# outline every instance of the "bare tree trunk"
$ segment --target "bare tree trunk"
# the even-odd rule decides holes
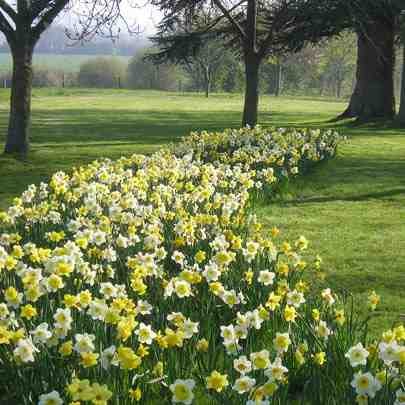
[[[242,125],[244,127],[248,125],[253,128],[257,124],[258,112],[259,90],[259,73],[260,61],[258,57],[254,55],[250,55],[245,57],[245,74],[246,82],[245,95],[243,116]]]
[[[399,122],[401,126],[405,126],[405,43],[404,41],[403,48],[403,66],[402,70],[401,91],[401,97],[400,108],[398,118]]]
[[[394,21],[381,20],[383,21],[374,21],[366,26],[365,31],[358,34],[358,53],[356,79],[356,86],[347,109],[339,118],[357,117],[361,120],[368,120],[378,118],[385,118],[392,119],[395,115],[395,103],[393,71],[394,73],[395,57],[394,40],[395,34],[394,25]]]
[[[275,96],[277,96],[277,97],[281,94],[282,80],[282,66],[280,62],[277,62],[276,69],[275,91]]]
[[[32,69],[33,45],[28,41],[19,41],[12,47],[13,65],[13,71],[11,91],[9,124],[5,148],[5,153],[11,153],[25,156],[28,152],[29,148],[30,124],[31,118],[31,102],[32,80],[33,73]]]
[[[205,68],[205,95],[207,99],[209,97],[210,87],[210,73],[209,68],[207,65]]]

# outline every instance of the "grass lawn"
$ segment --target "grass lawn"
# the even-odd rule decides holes
[[[306,176],[293,181],[285,195],[277,201],[266,204],[257,210],[265,224],[279,226],[286,237],[294,238],[302,234],[311,240],[311,251],[322,255],[329,282],[336,288],[348,288],[361,300],[373,288],[383,295],[383,312],[376,322],[379,327],[388,327],[401,313],[405,314],[405,130],[368,126],[356,127],[344,122],[338,129],[349,137],[349,141],[340,147],[337,158],[318,166]],[[56,170],[69,170],[72,166],[83,164],[101,156],[114,158],[134,152],[151,152],[164,143],[175,141],[192,130],[213,130],[240,126],[242,103],[241,95],[214,95],[207,100],[202,95],[116,90],[95,91],[85,90],[35,90],[33,102],[32,152],[28,162],[19,162],[4,156],[0,156],[0,208],[5,208],[13,196],[17,195],[30,183],[45,180]],[[260,121],[262,125],[323,127],[333,125],[326,122],[344,109],[344,103],[330,100],[279,98],[262,97]],[[3,141],[7,123],[8,95],[3,89],[0,93],[0,148]]]

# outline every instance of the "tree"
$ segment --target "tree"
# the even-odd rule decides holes
[[[340,36],[332,38],[325,43],[321,50],[321,61],[320,66],[322,79],[330,84],[334,91],[334,95],[338,98],[341,97],[344,84],[347,78],[350,77],[355,67],[356,61],[355,42],[355,37],[353,33],[349,32],[344,32]]]
[[[358,41],[358,50],[356,76],[356,85],[348,107],[339,118],[351,118],[356,117],[363,121],[378,118],[385,118],[392,119],[395,115],[394,75],[395,57],[395,38],[398,26],[398,18],[401,11],[405,6],[403,0],[357,0],[352,2],[345,0],[350,14],[354,20],[353,25],[357,33]]]
[[[150,89],[170,91],[176,90],[178,86],[177,85],[182,77],[182,73],[178,67],[169,63],[163,63],[156,66],[152,61],[145,57],[149,53],[153,54],[154,50],[144,50],[130,59],[127,71],[127,80],[129,88],[138,89]]]
[[[126,64],[117,58],[111,57],[96,57],[98,58],[91,59],[84,62],[80,65],[80,69],[78,75],[78,82],[80,86],[94,88],[111,88],[120,87],[124,83],[126,71]]]
[[[218,40],[207,39],[204,45],[200,48],[198,52],[190,58],[184,59],[180,61],[187,73],[197,81],[201,82],[206,97],[208,98],[213,83],[219,70],[223,65],[223,63],[227,55],[227,51]]]
[[[405,11],[402,16],[401,21],[402,26],[401,27],[401,34],[403,53],[403,65],[402,70],[401,91],[401,95],[400,108],[398,116],[399,123],[404,126],[405,126]]]
[[[91,1],[83,0],[20,0],[12,1],[0,0],[0,31],[4,34],[11,51],[13,64],[9,125],[6,140],[5,153],[12,153],[26,155],[29,148],[29,133],[31,114],[31,95],[33,75],[32,60],[35,47],[41,36],[54,21],[59,14],[75,5],[79,16],[77,27],[82,28],[76,32],[78,38],[91,37],[103,32],[105,26],[110,33],[113,25],[121,16],[120,7],[121,0],[95,0]]]
[[[203,44],[206,35],[214,35],[223,41],[228,47],[232,47],[241,54],[245,67],[245,97],[242,124],[253,126],[257,124],[259,92],[259,69],[262,62],[267,56],[278,56],[290,51],[295,51],[302,48],[306,41],[318,40],[323,37],[332,35],[338,32],[334,22],[341,9],[333,1],[315,0],[241,0],[237,1],[227,0],[152,0],[152,4],[159,7],[164,14],[155,40],[161,48],[160,57],[168,57],[194,55]],[[201,22],[201,18],[195,18],[202,10],[210,10],[210,18]]]

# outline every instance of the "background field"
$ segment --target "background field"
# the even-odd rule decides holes
[[[46,68],[52,70],[62,70],[66,73],[77,73],[82,63],[89,60],[105,56],[106,57],[110,57],[113,55],[87,55],[83,54],[61,55],[42,53],[34,53],[34,67]],[[0,74],[10,72],[12,68],[11,54],[6,53],[0,53]],[[131,57],[122,56],[113,56],[127,64],[130,58]]]
[[[339,125],[338,129],[350,139],[340,147],[337,158],[317,167],[305,177],[293,181],[281,198],[258,207],[258,214],[269,227],[275,225],[281,227],[283,237],[294,238],[302,234],[311,240],[311,253],[321,253],[329,283],[335,288],[347,288],[355,294],[358,300],[364,300],[371,289],[375,289],[383,295],[382,313],[375,323],[379,328],[388,327],[405,310],[405,131],[393,127],[374,126],[354,126],[347,122]],[[207,100],[202,95],[118,90],[48,90],[34,90],[33,106],[32,153],[27,162],[17,162],[4,156],[0,156],[0,208],[5,208],[28,184],[45,180],[56,170],[69,170],[73,167],[103,156],[114,158],[135,152],[150,152],[166,143],[176,141],[193,130],[219,130],[226,127],[240,126],[242,99],[240,95],[214,95]],[[337,126],[327,121],[342,111],[345,104],[334,100],[276,98],[262,97],[260,121],[261,125],[324,127]],[[8,111],[8,92],[3,89],[0,93],[0,148],[4,140]]]

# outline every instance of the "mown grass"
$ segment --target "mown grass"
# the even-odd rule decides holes
[[[336,158],[318,166],[305,176],[292,181],[282,197],[259,208],[258,213],[267,226],[280,226],[285,238],[293,238],[303,233],[311,242],[311,252],[322,254],[328,281],[336,288],[344,288],[352,291],[361,303],[371,289],[377,290],[383,296],[382,314],[374,323],[379,328],[388,327],[405,309],[405,130],[383,125],[356,126],[349,122],[337,124],[328,121],[344,109],[344,102],[305,98],[272,98],[262,97],[260,121],[261,125],[323,127],[336,127],[350,139],[340,147]],[[242,99],[240,95],[213,95],[207,100],[202,95],[152,92],[137,92],[121,90],[55,90],[34,90],[32,137],[32,153],[25,163],[4,156],[0,157],[0,209],[4,207],[30,183],[45,180],[56,170],[70,170],[72,166],[84,164],[102,156],[114,158],[135,152],[151,152],[166,143],[175,141],[192,130],[217,130],[240,125]],[[3,141],[7,122],[8,93],[0,91],[0,145]]]

